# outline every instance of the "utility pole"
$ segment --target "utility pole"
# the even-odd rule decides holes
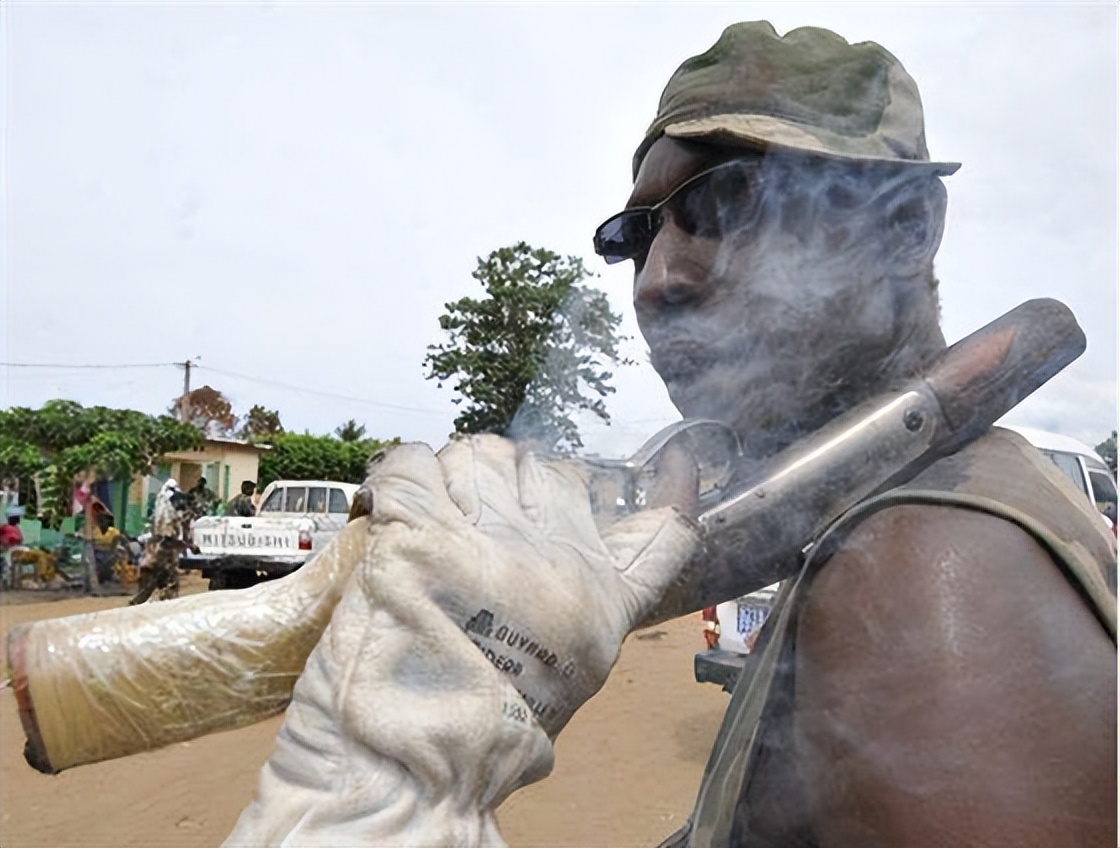
[[[190,418],[190,375],[192,363],[191,359],[186,359],[183,363],[175,363],[184,369],[184,384],[183,393],[180,399],[180,419],[183,423],[187,423]]]

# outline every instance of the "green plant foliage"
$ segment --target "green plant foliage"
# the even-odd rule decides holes
[[[134,433],[119,431],[105,431],[97,434],[88,442],[65,449],[59,456],[59,464],[63,472],[71,477],[87,470],[95,472],[99,477],[129,479],[137,472],[147,470],[146,455],[139,436]]]
[[[1115,475],[1117,468],[1117,431],[1114,430],[1109,437],[1095,447],[1096,452],[1103,458]]]
[[[308,434],[280,433],[272,439],[270,449],[261,455],[259,469],[259,481],[262,488],[275,480],[288,479],[314,479],[361,483],[367,477],[367,466],[371,457],[380,450],[399,443],[399,438],[386,441],[374,439],[363,439],[356,441],[342,441],[331,436],[316,436]]]
[[[334,435],[340,440],[346,442],[354,442],[359,441],[364,437],[366,430],[365,426],[357,423],[356,420],[351,418],[342,425],[334,430]]]
[[[439,326],[449,337],[444,344],[430,346],[425,361],[428,379],[451,382],[459,397],[453,402],[466,404],[454,423],[457,433],[492,432],[536,441],[550,448],[565,450],[583,445],[571,415],[577,410],[590,411],[608,424],[610,419],[603,398],[614,391],[607,365],[630,364],[618,354],[620,316],[612,312],[606,295],[581,283],[591,275],[578,257],[567,257],[520,242],[479,259],[472,276],[486,289],[485,299],[464,298],[445,305],[447,312],[439,317]]]
[[[41,474],[44,492],[41,508],[55,525],[68,511],[69,483],[77,473],[90,470],[104,476],[127,478],[148,471],[155,459],[168,452],[202,447],[204,439],[197,429],[167,416],[154,417],[137,411],[84,406],[69,400],[51,400],[37,410],[23,407],[0,410],[0,462],[10,456],[14,468],[17,460],[24,464],[23,473]],[[38,468],[30,468],[31,450],[38,455]]]
[[[63,519],[70,514],[71,506],[71,487],[67,478],[60,472],[58,467],[52,464],[47,466],[40,474],[38,495],[39,499],[38,514],[45,526],[57,529]]]
[[[255,441],[268,442],[276,435],[284,432],[278,411],[268,409],[259,404],[253,406],[243,420],[242,426],[238,432],[241,437]]]
[[[33,445],[25,441],[0,434],[0,481],[12,481],[19,478],[31,477],[45,469],[47,464],[39,450]]]

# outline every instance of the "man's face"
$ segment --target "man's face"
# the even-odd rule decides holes
[[[720,169],[718,179],[732,171],[733,182],[705,188],[703,178],[676,196],[692,192],[692,198],[668,203],[647,253],[635,258],[634,300],[639,326],[651,350],[652,363],[667,386],[671,399],[685,417],[708,417],[726,422],[737,430],[752,453],[766,454],[838,414],[852,388],[877,379],[897,340],[893,289],[884,282],[884,252],[879,225],[883,211],[869,193],[866,180],[853,167],[833,162],[692,145],[662,137],[651,148],[640,169],[628,207],[655,205],[690,179],[725,161],[744,160],[743,168]],[[705,226],[695,218],[706,214],[721,222]]]

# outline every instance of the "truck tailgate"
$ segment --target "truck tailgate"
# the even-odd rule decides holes
[[[296,522],[292,520],[255,517],[251,518],[202,518],[193,524],[192,537],[202,556],[237,556],[267,558],[280,557],[305,557],[308,552],[299,550],[299,529]]]

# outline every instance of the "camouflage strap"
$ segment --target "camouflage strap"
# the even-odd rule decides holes
[[[703,777],[692,819],[688,848],[714,848],[728,845],[744,783],[759,741],[763,715],[790,632],[798,589],[806,573],[807,563],[795,581],[784,583],[775,601],[778,616],[774,627],[769,631],[761,655],[751,653],[735,687]],[[759,657],[756,663],[751,662],[752,657]]]

